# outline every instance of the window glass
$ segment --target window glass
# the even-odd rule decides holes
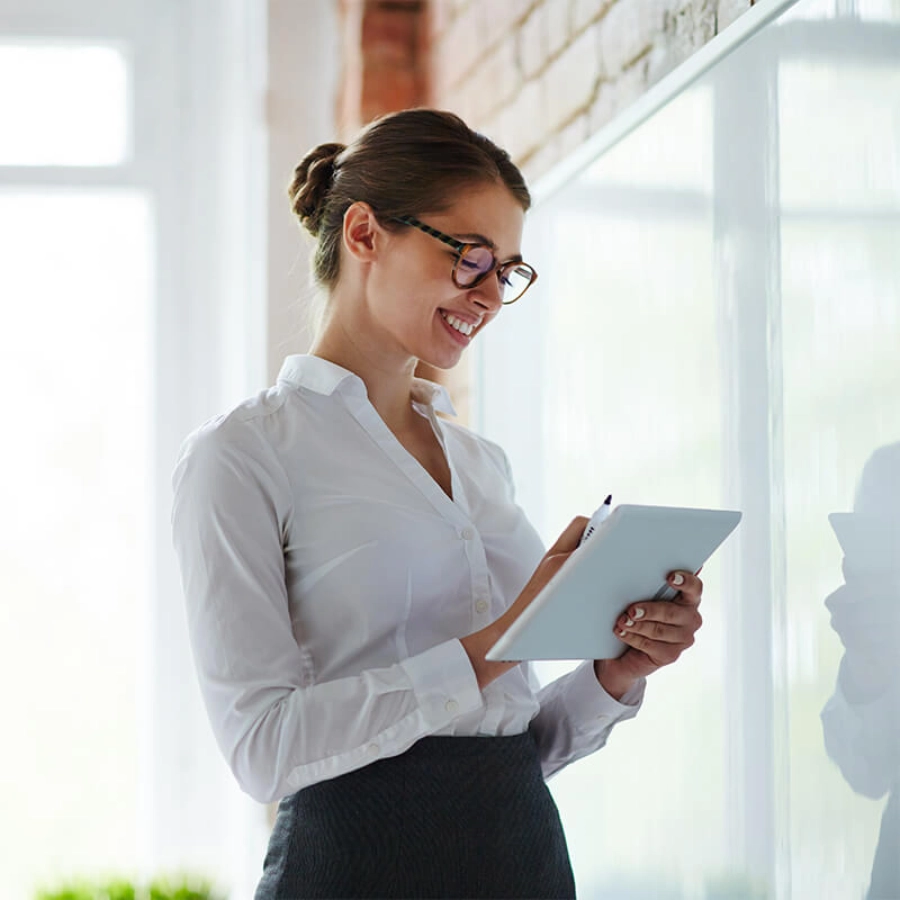
[[[746,514],[736,534],[705,568],[704,626],[695,645],[673,668],[651,676],[640,716],[614,730],[608,745],[550,781],[568,834],[580,895],[602,899],[900,897],[897,842],[900,831],[900,672],[896,648],[900,635],[900,196],[900,11],[890,2],[878,6],[887,22],[859,15],[853,4],[803,0],[735,50],[529,214],[530,256],[542,275],[534,290],[487,332],[480,362],[480,407],[485,431],[509,449],[524,507],[549,543],[576,513],[589,515],[608,493],[621,502],[698,506],[740,506]],[[541,664],[545,681],[572,664]]]
[[[10,729],[0,768],[3,814],[0,818],[0,845],[16,851],[4,854],[2,892],[5,897],[31,897],[35,884],[95,872],[132,874],[136,863],[138,782],[138,695],[149,584],[151,366],[151,216],[146,198],[138,192],[8,191],[0,192],[0,242],[5,254],[0,279],[4,326],[0,331],[0,381],[3,385],[5,430],[0,477],[3,515],[0,519],[0,680],[4,685],[4,718]]]
[[[127,158],[129,139],[129,69],[124,55],[114,47],[104,46],[5,40],[0,43],[0,122],[3,128],[0,143],[0,165],[35,166],[95,166],[120,164]]]

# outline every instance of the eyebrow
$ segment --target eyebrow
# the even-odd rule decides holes
[[[488,246],[495,252],[499,249],[491,239],[484,235],[479,233],[466,233],[464,234],[453,234],[452,236],[464,243],[476,243]],[[522,262],[523,258],[521,254],[515,254],[501,262]]]
[[[491,239],[484,235],[479,233],[454,233],[453,237],[465,243],[476,243],[486,245],[496,251],[497,246]]]

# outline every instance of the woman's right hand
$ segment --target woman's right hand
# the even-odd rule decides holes
[[[497,619],[488,626],[460,640],[469,657],[480,689],[516,666],[517,662],[490,661],[485,658],[486,654],[562,566],[578,545],[588,521],[587,517],[577,516],[566,528],[544,556],[530,579],[511,606]]]

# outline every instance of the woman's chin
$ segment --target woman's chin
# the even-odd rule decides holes
[[[416,373],[422,377],[430,378],[428,374],[422,375],[422,369],[431,370],[435,372],[444,372],[452,369],[459,363],[462,353],[458,353],[455,359],[448,359],[446,355],[439,356],[435,354],[431,354],[426,357],[419,357]],[[436,380],[432,378],[429,380]]]

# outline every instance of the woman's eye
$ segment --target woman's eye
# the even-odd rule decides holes
[[[476,262],[466,258],[463,258],[460,263],[461,267],[469,271],[479,271],[480,269],[479,265]]]

